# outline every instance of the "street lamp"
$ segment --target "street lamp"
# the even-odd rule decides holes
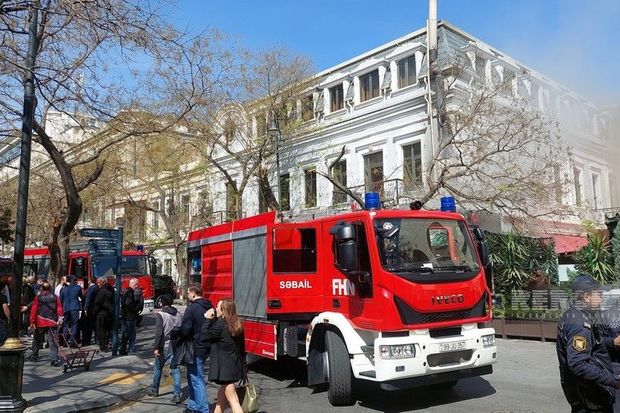
[[[24,355],[26,348],[19,338],[19,331],[21,312],[21,294],[24,259],[25,237],[30,166],[32,131],[35,102],[34,85],[34,68],[37,49],[38,1],[36,0],[30,4],[30,20],[26,69],[24,77],[24,96],[19,177],[15,236],[14,259],[14,269],[11,292],[11,319],[9,336],[0,350],[0,370],[3,374],[0,378],[0,411],[22,412],[25,408],[26,403],[21,394],[22,388]]]
[[[278,209],[281,210],[282,209],[281,202],[281,191],[280,184],[281,186],[280,165],[279,142],[280,141],[281,133],[277,116],[275,113],[273,113],[268,126],[268,132],[270,136],[274,139],[275,147],[276,162],[277,180],[277,193]]]

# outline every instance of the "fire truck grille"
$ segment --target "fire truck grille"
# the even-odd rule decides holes
[[[454,311],[433,312],[427,313],[418,312],[402,300],[395,296],[395,303],[402,321],[405,324],[422,324],[458,320],[462,320],[479,317],[486,315],[486,294],[484,294],[477,304],[473,307],[469,309]]]
[[[441,353],[428,355],[427,360],[429,367],[445,366],[464,363],[469,361],[473,354],[473,350],[469,349],[469,350],[456,351],[452,352]]]

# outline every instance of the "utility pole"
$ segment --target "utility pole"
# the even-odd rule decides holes
[[[30,166],[32,132],[35,103],[34,71],[37,49],[38,12],[39,4],[36,0],[30,4],[30,20],[27,55],[25,64],[26,70],[24,74],[24,96],[18,193],[14,253],[14,270],[11,288],[11,319],[8,338],[0,350],[0,369],[3,373],[0,379],[0,411],[7,411],[16,412],[25,410],[26,402],[21,396],[25,347],[19,338],[19,334],[21,311],[21,297],[24,257]]]
[[[282,203],[281,194],[281,185],[280,152],[279,148],[281,132],[279,126],[278,118],[276,113],[272,113],[272,118],[269,123],[268,130],[269,134],[274,138],[276,161],[276,171],[277,175],[276,188],[277,192],[276,193],[278,205],[279,213],[282,209],[281,201]]]

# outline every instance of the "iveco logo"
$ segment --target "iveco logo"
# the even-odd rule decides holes
[[[433,305],[444,304],[457,303],[461,303],[465,300],[462,294],[454,294],[452,295],[447,295],[433,296],[432,299],[432,303]]]

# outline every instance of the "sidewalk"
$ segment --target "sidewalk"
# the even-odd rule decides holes
[[[132,400],[143,396],[152,379],[152,347],[155,324],[154,314],[145,315],[142,327],[138,329],[136,343],[137,353],[126,356],[112,357],[110,352],[96,354],[88,372],[81,366],[63,373],[62,367],[51,367],[47,348],[41,349],[39,355],[39,361],[35,363],[26,361],[24,365],[22,396],[27,402],[26,412],[46,412],[57,413],[99,410],[125,401]],[[26,358],[30,354],[30,350],[26,350]]]

